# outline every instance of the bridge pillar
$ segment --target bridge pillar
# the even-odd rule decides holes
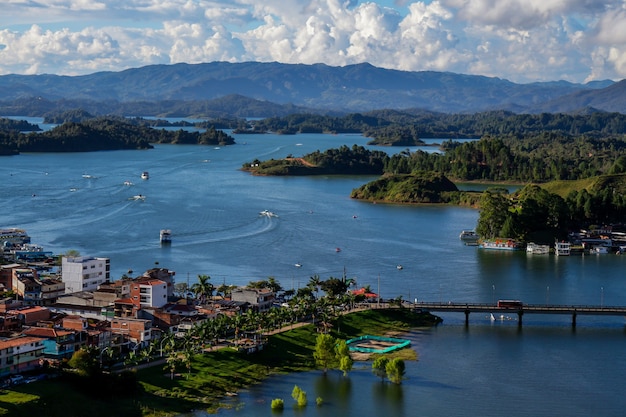
[[[523,323],[522,319],[523,315],[523,310],[518,310],[518,327],[522,327],[522,323]]]
[[[465,315],[465,325],[466,327],[469,326],[469,319],[470,311],[468,310],[466,310],[464,311]]]

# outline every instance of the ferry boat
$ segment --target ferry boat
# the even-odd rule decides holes
[[[16,228],[2,228],[0,231],[0,243],[3,244],[18,245],[27,244],[31,242],[31,238],[27,234],[25,230]]]
[[[478,246],[483,249],[496,250],[501,250],[512,251],[521,250],[522,246],[520,242],[514,240],[514,239],[505,238],[493,239],[495,240],[484,241]]]
[[[532,242],[527,244],[526,251],[529,254],[548,254],[550,249],[551,248],[547,245],[540,245]]]
[[[149,173],[146,171],[144,171],[143,173],[142,171],[141,177],[144,181],[145,180],[149,179]]]
[[[160,232],[160,242],[163,244],[171,243],[171,230],[169,229],[161,229]]]
[[[571,245],[569,242],[561,241],[562,242],[557,241],[555,244],[555,254],[558,256],[570,256],[571,250]]]
[[[460,240],[464,242],[469,243],[477,242],[480,238],[480,237],[475,231],[471,230],[462,230],[459,236]]]

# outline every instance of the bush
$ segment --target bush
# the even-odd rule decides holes
[[[274,410],[283,410],[284,408],[284,400],[279,398],[275,399],[273,399],[271,403],[271,409]]]

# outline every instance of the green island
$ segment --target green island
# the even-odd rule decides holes
[[[391,156],[355,145],[351,148],[346,146],[296,157],[289,155],[282,160],[254,161],[245,163],[242,169],[256,175],[272,175],[367,174],[380,176],[350,192],[352,198],[377,203],[412,204],[454,204],[481,208],[476,232],[486,240],[504,236],[526,242],[550,243],[566,237],[570,231],[591,228],[595,225],[621,225],[626,211],[626,139],[622,136],[595,137],[543,132],[523,135],[486,136],[480,139],[462,142],[444,141],[441,153],[405,150]],[[492,185],[485,191],[460,191],[454,183],[478,183]],[[503,184],[514,184],[521,189],[510,194]]]
[[[223,146],[234,144],[234,138],[210,125],[205,132],[192,132],[181,129],[176,131],[153,128],[148,124],[122,118],[103,117],[101,118],[90,118],[80,121],[68,121],[48,131],[24,133],[16,130],[4,130],[0,123],[0,155],[13,155],[23,152],[84,152],[114,150],[151,149],[155,143],[215,145]]]
[[[37,415],[44,409],[47,417],[63,417],[71,415],[134,417],[154,417],[173,416],[194,410],[213,412],[226,405],[223,399],[250,385],[262,383],[268,376],[321,369],[314,357],[317,339],[320,334],[316,325],[301,322],[290,324],[278,331],[268,335],[265,347],[256,353],[248,354],[229,347],[219,347],[190,355],[187,361],[170,360],[184,353],[170,354],[166,360],[159,360],[158,348],[150,365],[127,364],[125,370],[115,373],[103,373],[97,362],[88,362],[88,355],[75,354],[69,364],[84,371],[78,373],[66,371],[56,378],[0,390],[0,414],[7,417]],[[418,327],[429,327],[441,322],[439,318],[430,314],[401,307],[356,310],[334,317],[328,334],[340,341],[368,334],[373,335],[402,334]],[[417,360],[417,351],[406,348],[386,355],[389,359]],[[376,357],[370,357],[368,363],[357,365],[372,367],[370,363]]]

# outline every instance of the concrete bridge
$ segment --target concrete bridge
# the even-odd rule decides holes
[[[595,315],[618,316],[626,316],[626,306],[572,305],[540,304],[522,304],[514,306],[500,306],[499,304],[481,303],[468,303],[450,302],[446,303],[438,302],[425,302],[412,303],[411,305],[416,308],[430,311],[457,312],[465,314],[465,322],[468,326],[470,313],[491,313],[499,315],[507,313],[510,314],[517,314],[518,318],[518,325],[521,326],[524,314],[548,314],[571,315],[572,319],[572,326],[575,327],[577,315]]]

